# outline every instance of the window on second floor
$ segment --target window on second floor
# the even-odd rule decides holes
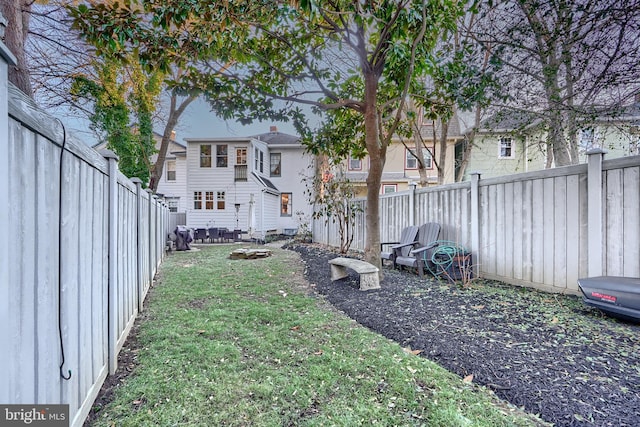
[[[225,208],[225,201],[226,195],[224,191],[218,191],[216,195],[217,199],[217,209],[220,210],[224,210]]]
[[[512,138],[508,137],[504,137],[500,139],[499,158],[515,158],[515,152]]]
[[[174,160],[168,160],[165,165],[166,165],[166,180],[169,181],[176,181],[176,161]]]
[[[640,155],[640,136],[636,136],[635,139],[630,142],[629,147],[629,155]]]
[[[580,130],[579,145],[583,150],[588,150],[594,147],[595,137],[595,133],[594,128],[585,128]]]
[[[348,169],[351,170],[362,170],[362,161],[361,159],[357,159],[350,157],[349,156],[348,165]]]
[[[264,171],[264,154],[261,150],[259,153],[259,169],[260,173],[263,173]]]
[[[211,157],[212,154],[211,149],[211,145],[209,144],[202,144],[204,145],[200,145],[200,166],[201,168],[206,167],[210,167],[212,166]]]
[[[405,149],[405,169],[419,169],[419,164],[417,156],[415,154],[414,150]],[[433,165],[432,156],[432,152],[426,148],[423,147],[422,151],[423,157],[423,164],[426,169],[431,169]]]
[[[270,176],[274,176],[277,177],[281,176],[281,153],[271,153],[270,156]]]
[[[219,144],[221,145],[216,145],[216,167],[227,167],[228,163],[228,146],[225,144]]]
[[[202,209],[202,193],[201,191],[198,191],[194,192],[194,208],[195,210],[199,210]]]
[[[236,148],[236,164],[239,165],[246,165],[247,163],[247,148],[243,147],[239,148]]]
[[[292,193],[281,193],[281,216],[292,216]]]

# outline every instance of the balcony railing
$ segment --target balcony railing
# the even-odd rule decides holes
[[[247,169],[248,171],[247,165],[235,165],[234,168],[235,173],[234,176],[234,181],[238,182],[239,181],[247,181]]]

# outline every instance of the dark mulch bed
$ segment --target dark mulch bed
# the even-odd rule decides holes
[[[305,276],[318,292],[336,307],[361,324],[413,350],[422,350],[421,354],[462,377],[473,375],[473,382],[493,390],[497,396],[558,426],[640,426],[640,325],[621,322],[604,316],[599,311],[585,307],[577,296],[556,295],[505,285],[497,282],[476,280],[467,288],[418,277],[415,273],[385,268],[380,290],[359,291],[357,273],[334,283],[330,282],[328,260],[339,255],[319,246],[291,244],[285,247],[299,253],[306,265]]]

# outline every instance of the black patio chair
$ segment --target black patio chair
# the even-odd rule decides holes
[[[203,228],[196,228],[194,234],[194,241],[199,240],[201,240],[202,244],[207,238],[207,230]]]
[[[211,243],[215,243],[216,240],[220,239],[219,229],[216,227],[212,227],[214,228],[208,228],[208,234],[209,240]]]

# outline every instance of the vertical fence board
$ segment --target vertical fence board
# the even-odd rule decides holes
[[[93,243],[92,223],[93,213],[92,192],[93,188],[92,175],[88,163],[82,162],[80,166],[80,180],[78,213],[79,239],[79,251],[78,264],[79,268],[78,281],[78,297],[77,304],[79,339],[79,360],[92,362],[91,341],[92,327],[91,298],[92,260],[90,256]],[[92,363],[83,363],[78,366],[76,374],[78,378],[79,385],[80,400],[90,388],[93,381],[93,368]]]
[[[554,209],[553,214],[554,232],[553,245],[553,275],[551,280],[544,282],[553,285],[557,284],[561,287],[566,287],[567,271],[567,246],[566,242],[567,234],[567,225],[566,221],[567,211],[567,194],[566,177],[556,177],[553,183],[553,195],[554,199],[553,204]]]
[[[528,208],[523,192],[524,183],[520,182],[515,182],[512,186],[512,204],[513,226],[512,237],[513,241],[512,250],[513,257],[512,267],[513,277],[519,280],[524,279],[524,258],[523,254],[524,226],[526,219]]]
[[[580,200],[580,182],[578,174],[567,176],[566,187],[566,232],[565,259],[558,258],[558,262],[564,262],[566,266],[566,275],[565,280],[567,287],[573,291],[578,291],[577,285],[577,281],[580,277],[579,269],[580,265],[580,225],[581,227],[580,212],[581,207]]]
[[[623,183],[622,179],[623,175],[623,170],[610,170],[606,172],[605,209],[607,213],[605,227],[605,274],[612,276],[623,276],[623,267],[618,260],[623,259],[624,255],[624,217]]]
[[[640,240],[640,215],[637,214],[640,210],[640,167],[625,168],[623,177],[624,187],[623,216],[624,214],[623,227],[624,250],[623,257],[623,275],[630,277],[640,277],[640,246],[637,241]]]
[[[63,262],[61,268],[61,309],[62,341],[64,348],[65,361],[62,370],[66,376],[71,370],[71,379],[61,382],[63,400],[70,405],[70,413],[74,414],[78,410],[80,402],[79,396],[78,369],[80,360],[79,353],[79,321],[77,308],[78,300],[78,282],[79,272],[78,263],[81,256],[79,249],[79,220],[78,215],[80,200],[79,201],[80,171],[79,160],[66,152],[63,159],[63,175],[61,233],[62,238],[61,257],[68,262]]]
[[[59,167],[59,149],[51,144],[45,138],[37,137],[36,183],[38,191],[36,198],[37,223],[34,230],[36,237],[37,305],[36,309],[37,315],[37,344],[37,365],[35,370],[37,382],[37,402],[58,402],[59,398],[58,386],[59,377],[58,364],[59,356],[57,304],[51,302],[57,302],[58,294],[58,275],[57,266],[59,261],[58,244],[58,204],[59,185],[57,177],[52,180],[47,174],[58,175]]]

